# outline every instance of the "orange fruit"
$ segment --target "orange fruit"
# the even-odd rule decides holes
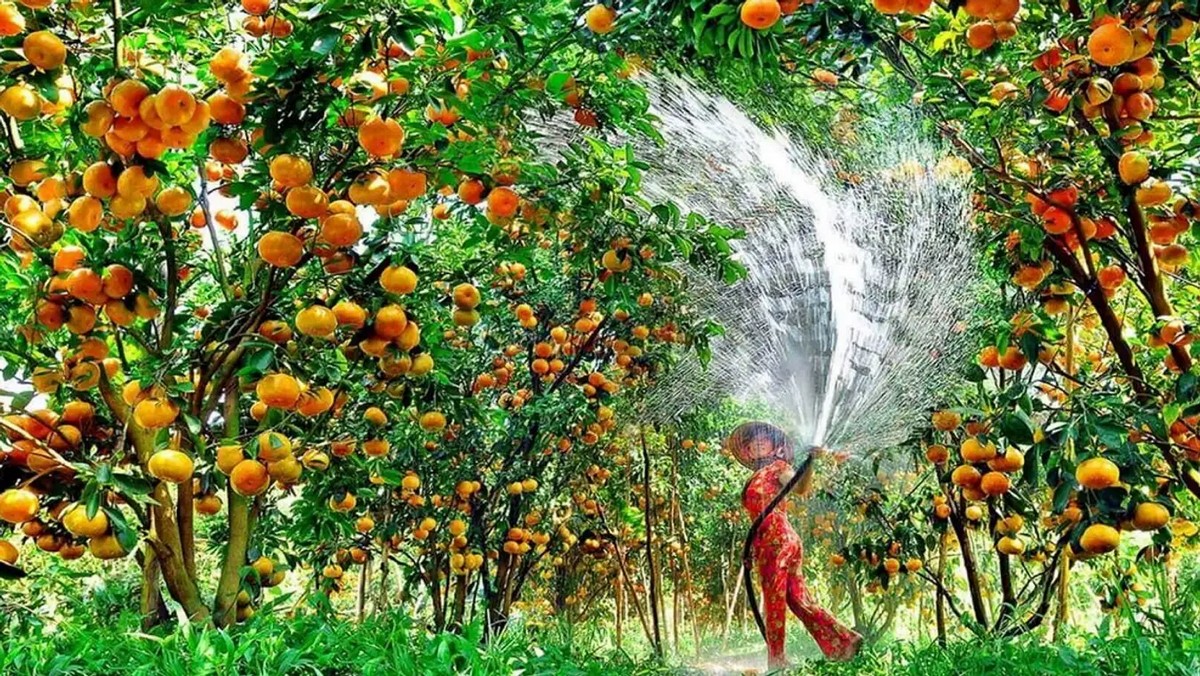
[[[300,385],[294,377],[284,373],[276,373],[265,376],[259,380],[256,386],[256,393],[261,401],[272,407],[284,409],[290,409],[294,407],[300,395]]]
[[[268,263],[276,267],[286,268],[296,265],[304,255],[304,242],[290,233],[279,231],[271,231],[264,234],[259,240],[256,247],[260,257]]]
[[[305,185],[293,188],[287,192],[285,203],[288,210],[291,214],[301,218],[315,218],[326,215],[328,209],[328,197],[324,191],[317,187],[309,185]]]
[[[56,69],[64,64],[67,53],[67,49],[64,43],[55,35],[45,30],[28,33],[23,42],[22,47],[26,60],[40,70],[47,71]]]
[[[435,411],[430,411],[421,415],[419,422],[421,427],[428,432],[438,431],[444,428],[446,424],[446,419],[443,413]]]
[[[988,462],[988,467],[995,471],[1011,473],[1021,469],[1024,465],[1024,456],[1018,449],[1009,447],[1003,455],[997,456]]]
[[[168,126],[178,126],[190,121],[196,111],[197,103],[192,94],[177,84],[168,84],[153,96],[155,111],[162,122]]]
[[[167,398],[149,397],[138,402],[134,408],[134,420],[142,427],[148,429],[158,429],[170,426],[178,416],[179,408]]]
[[[382,426],[387,424],[387,415],[383,410],[374,406],[370,406],[364,413],[364,419],[368,422],[376,426]]]
[[[996,548],[999,552],[1006,555],[1017,556],[1021,554],[1025,551],[1025,544],[1021,539],[1008,536],[1004,536],[997,541]]]
[[[952,472],[951,481],[956,485],[965,488],[973,488],[978,486],[982,478],[980,473],[977,469],[970,465],[960,465]]]
[[[320,232],[320,240],[336,247],[348,247],[357,242],[362,237],[362,228],[356,214],[336,213],[329,216],[322,221]]]
[[[1093,554],[1101,554],[1113,551],[1119,546],[1120,532],[1114,527],[1104,524],[1091,524],[1083,533],[1080,538],[1080,545],[1084,551]]]
[[[424,195],[427,189],[427,180],[424,173],[417,171],[412,171],[400,168],[389,170],[387,178],[390,189],[390,194],[392,198],[400,200],[412,200]]]
[[[991,47],[996,41],[998,37],[995,25],[989,22],[977,22],[969,27],[966,34],[967,42],[970,47],[977,50],[985,50]]]
[[[246,459],[240,462],[234,467],[230,475],[230,484],[239,495],[248,497],[260,494],[266,490],[269,485],[270,479],[267,469],[263,464],[255,460]]]
[[[39,94],[31,87],[23,83],[19,83],[8,87],[0,93],[0,109],[4,112],[18,121],[25,121],[33,119],[41,113],[42,107],[42,100]]]
[[[1080,463],[1076,470],[1076,478],[1080,485],[1090,490],[1099,490],[1118,485],[1120,481],[1120,471],[1118,466],[1109,459],[1101,457],[1092,457]]]
[[[402,307],[392,304],[382,307],[376,314],[374,324],[375,333],[381,338],[390,339],[398,338],[404,331],[409,323]]]
[[[931,419],[932,423],[937,430],[942,431],[952,431],[958,428],[961,423],[961,415],[953,411],[945,410],[941,410],[933,413]]]
[[[774,25],[781,17],[782,11],[778,0],[746,0],[740,10],[740,18],[743,23],[753,29],[764,30]]]
[[[245,459],[243,448],[239,445],[235,444],[224,444],[219,446],[218,445],[216,463],[219,471],[227,475],[231,474],[235,466]]]
[[[1010,490],[1011,484],[1007,475],[998,471],[990,471],[982,476],[980,482],[979,487],[986,495],[1002,495]]]
[[[299,311],[296,316],[295,321],[296,329],[302,334],[313,337],[322,338],[328,338],[332,336],[338,325],[337,317],[331,309],[321,305],[312,305]]]
[[[602,35],[611,32],[614,28],[617,15],[614,9],[600,4],[597,4],[588,9],[585,15],[585,22],[588,28],[594,33]]]
[[[489,213],[496,218],[507,218],[512,217],[516,213],[519,203],[519,197],[514,191],[507,187],[502,186],[493,189],[488,195],[487,200]]]
[[[19,551],[16,546],[7,540],[0,540],[0,560],[11,565],[15,565],[19,558]],[[0,12],[3,12],[3,6],[0,6]]]
[[[180,216],[187,212],[191,205],[191,195],[187,190],[179,186],[171,186],[161,191],[155,198],[155,207],[163,214],[170,217],[175,217]]]
[[[483,200],[485,188],[482,182],[476,179],[472,179],[461,182],[457,189],[457,194],[460,200],[465,203],[473,205],[478,204]]]
[[[960,452],[964,461],[968,463],[973,463],[986,462],[996,457],[997,450],[994,444],[990,442],[984,444],[977,438],[973,436],[965,438],[960,447]]]
[[[1123,268],[1118,265],[1111,265],[1100,269],[1096,274],[1097,280],[1101,287],[1105,289],[1115,289],[1121,286],[1125,281],[1127,276]]]
[[[172,449],[166,449],[155,452],[150,458],[147,464],[147,468],[150,474],[158,479],[172,483],[178,484],[191,480],[194,470],[194,462],[189,456],[181,451]]]
[[[453,302],[457,307],[469,310],[477,307],[482,299],[478,288],[469,283],[463,283],[456,286],[453,291]]]
[[[366,310],[359,305],[351,301],[339,301],[332,309],[339,324],[360,328],[365,325],[367,315]]]
[[[387,455],[390,450],[390,443],[385,439],[370,439],[363,442],[363,450],[366,455],[372,457],[382,457]]]
[[[292,456],[292,444],[290,439],[284,435],[277,432],[268,431],[260,433],[257,438],[257,456],[259,460],[269,463],[275,463]]]
[[[931,462],[938,464],[946,462],[949,457],[949,451],[944,445],[934,444],[929,446],[926,451],[926,458]]]
[[[1141,502],[1135,508],[1131,520],[1135,528],[1144,531],[1152,531],[1160,529],[1170,521],[1170,514],[1167,508],[1158,502]]]
[[[1096,28],[1089,37],[1087,44],[1088,52],[1093,61],[1102,66],[1110,67],[1120,65],[1130,60],[1134,53],[1134,37],[1131,31],[1118,23],[1107,23]]]
[[[37,495],[26,489],[18,488],[3,491],[0,495],[0,519],[13,524],[19,524],[30,520],[36,515],[40,507],[40,501]]]
[[[218,92],[209,97],[208,103],[211,119],[219,124],[228,125],[239,125],[244,121],[246,110],[245,105],[223,92]]]
[[[26,28],[26,21],[18,8],[12,2],[2,2],[0,5],[0,36],[7,37],[15,36],[25,32]]]
[[[283,154],[272,159],[269,166],[269,174],[274,181],[286,188],[292,188],[307,184],[311,181],[313,176],[311,166],[307,160],[297,155]]]
[[[358,129],[358,140],[362,148],[370,155],[374,157],[390,157],[399,152],[406,134],[395,119],[386,119],[375,116],[363,122]]]
[[[384,269],[380,277],[380,283],[384,290],[390,293],[401,295],[409,294],[415,291],[418,281],[416,273],[407,267],[391,265]]]
[[[228,83],[244,80],[249,72],[249,65],[246,56],[239,50],[230,46],[222,47],[209,62],[210,70],[214,77],[223,82]]]

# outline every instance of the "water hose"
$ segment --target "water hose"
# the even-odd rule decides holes
[[[753,586],[752,569],[753,556],[752,545],[762,524],[765,520],[802,479],[813,460],[812,452],[816,447],[810,447],[810,452],[808,456],[799,466],[791,478],[752,523],[744,543],[742,554],[742,569],[748,604],[752,612],[763,639],[767,638],[765,624],[758,606],[757,594]]]

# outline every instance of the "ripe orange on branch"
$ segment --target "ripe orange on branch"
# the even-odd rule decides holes
[[[743,23],[751,28],[758,30],[764,30],[770,28],[780,19],[782,11],[778,0],[746,0],[740,10],[740,18]]]
[[[1120,532],[1115,528],[1106,524],[1091,524],[1080,537],[1080,545],[1086,553],[1101,554],[1113,551],[1119,546],[1120,538]]]
[[[1100,490],[1118,485],[1120,478],[1120,471],[1118,466],[1109,459],[1101,457],[1093,457],[1082,462],[1076,469],[1076,478],[1080,485],[1090,490]]]
[[[1089,54],[1093,61],[1102,66],[1111,67],[1120,65],[1131,59],[1134,53],[1134,37],[1131,31],[1117,22],[1103,24],[1092,31],[1088,39],[1087,46]]]

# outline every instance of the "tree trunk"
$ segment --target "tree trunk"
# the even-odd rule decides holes
[[[643,497],[645,505],[644,513],[645,527],[645,542],[648,572],[650,587],[650,612],[652,620],[653,634],[652,646],[656,656],[662,657],[662,647],[659,616],[659,609],[661,600],[659,596],[658,579],[652,545],[653,533],[653,516],[654,508],[651,487],[651,464],[643,427],[641,431],[641,443],[643,454]]]
[[[454,574],[454,593],[451,626],[452,630],[457,632],[461,630],[464,618],[467,586],[467,574]]]
[[[142,620],[141,625],[143,631],[147,631],[161,623],[167,616],[159,584],[161,579],[157,556],[149,545],[145,544],[138,553],[139,562],[142,570],[142,577],[139,608]]]
[[[241,570],[246,561],[251,531],[250,517],[251,499],[239,495],[230,485],[227,490],[229,536],[226,545],[213,604],[213,614],[218,627],[230,626],[236,620],[236,599],[241,583]],[[231,387],[226,396],[224,416],[226,438],[235,439],[240,433],[240,418],[236,389]]]
[[[951,512],[950,521],[959,543],[962,556],[962,561],[967,580],[975,621],[983,628],[988,628],[987,611],[981,591],[977,565],[969,537],[969,533],[962,520],[963,503],[959,503]]]
[[[945,600],[942,594],[935,592],[936,601],[935,614],[937,637],[937,644],[944,646],[947,640],[946,631]],[[939,539],[938,562],[938,568],[936,574],[936,578],[939,584],[944,584],[944,579],[947,547],[946,542],[946,536],[944,532]]]
[[[678,567],[673,565],[671,570],[672,574],[673,587],[672,592],[672,631],[674,650],[676,654],[680,654],[679,627],[679,620],[681,612],[679,585]]]
[[[192,481],[186,481],[177,485],[177,504],[176,508],[182,549],[181,554],[185,568],[189,576],[196,580],[195,547],[194,520],[194,489]]]
[[[622,573],[618,571],[616,583],[614,588],[615,604],[615,629],[616,647],[618,651],[622,651],[623,627],[623,622],[625,610],[624,605],[624,582]]]
[[[1070,574],[1069,560],[1068,556],[1061,556],[1059,562],[1060,567],[1057,594],[1057,609],[1053,625],[1052,640],[1057,641],[1062,639],[1069,622],[1069,582]]]
[[[1001,585],[1002,599],[1000,610],[995,622],[994,630],[1000,630],[1007,620],[1011,618],[1016,609],[1017,604],[1013,582],[1010,556],[997,551],[998,568]],[[990,531],[995,533],[995,528],[998,521],[998,515],[994,510],[990,510]]]
[[[356,621],[360,624],[365,620],[366,602],[369,573],[369,561],[365,561],[360,566],[359,576],[356,593]]]
[[[728,647],[728,638],[735,611],[742,596],[742,591],[743,575],[734,573],[735,585],[733,590],[733,594],[727,607],[725,621],[722,636],[722,646],[724,650]]]
[[[866,619],[862,599],[861,592],[854,578],[854,573],[847,569],[845,573],[847,580],[847,587],[850,595],[852,612],[852,616],[854,620],[855,631],[864,636],[869,633],[868,623]]]

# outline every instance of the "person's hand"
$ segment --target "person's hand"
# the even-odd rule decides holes
[[[781,486],[786,486],[792,479],[796,475],[791,466],[780,471],[778,478]]]
[[[830,450],[823,446],[813,446],[810,451],[811,457],[815,459],[819,459],[829,454]]]

